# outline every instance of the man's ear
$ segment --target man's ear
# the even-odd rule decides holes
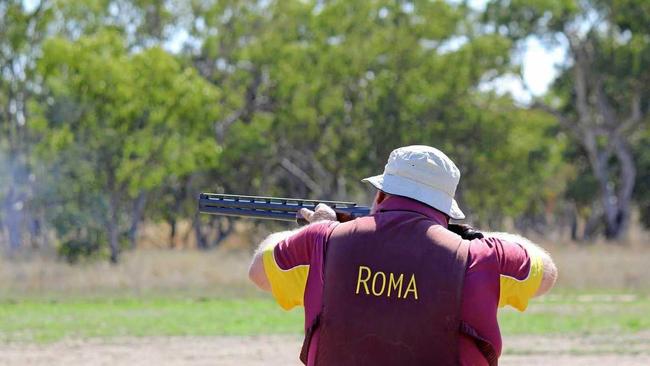
[[[382,203],[388,196],[389,195],[380,190],[378,190],[375,199],[375,203],[378,204]]]
[[[375,214],[378,205],[384,201],[388,196],[386,193],[378,189],[375,195],[371,210],[371,214]]]

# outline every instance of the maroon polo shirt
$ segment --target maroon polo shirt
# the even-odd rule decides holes
[[[490,343],[498,355],[501,353],[501,338],[497,318],[497,310],[500,298],[500,282],[505,277],[523,282],[529,277],[531,259],[524,247],[516,243],[491,237],[471,241],[464,283],[461,310],[461,318],[475,329],[479,335]],[[277,300],[287,309],[300,302],[304,305],[305,317],[305,328],[311,324],[322,308],[324,254],[327,247],[327,239],[337,222],[322,221],[312,224],[297,232],[268,251],[271,260],[265,262],[265,269]],[[421,213],[440,225],[447,227],[447,216],[432,207],[408,198],[396,196],[390,196],[377,206],[377,210],[401,210]],[[459,347],[462,365],[487,365],[486,361],[471,338],[461,335],[459,343]],[[314,364],[319,335],[316,329],[310,344],[308,366]],[[299,297],[301,294],[303,299],[295,299],[291,306],[284,297]],[[305,281],[303,294],[294,293],[303,287],[299,281]],[[290,288],[287,292],[282,291],[282,286]]]

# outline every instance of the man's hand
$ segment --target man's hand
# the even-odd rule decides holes
[[[299,224],[304,224],[313,223],[319,221],[337,221],[337,216],[335,211],[330,207],[324,204],[320,203],[316,206],[314,211],[304,208],[300,209],[297,214],[297,220]]]
[[[485,236],[478,230],[469,225],[465,224],[449,224],[447,229],[457,234],[466,240],[480,239]]]

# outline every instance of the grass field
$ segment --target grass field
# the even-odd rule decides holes
[[[50,342],[68,338],[167,336],[214,336],[219,335],[298,334],[302,332],[302,313],[300,308],[289,312],[282,311],[270,298],[216,299],[129,298],[123,299],[62,300],[58,301],[35,300],[7,301],[0,303],[0,340],[6,342]],[[624,294],[573,294],[551,296],[533,302],[526,313],[506,309],[500,313],[500,324],[503,334],[577,334],[621,334],[650,330],[650,298],[644,295]]]
[[[0,262],[0,365],[132,365],[296,365],[302,331],[302,309],[285,312],[268,296],[262,294],[251,285],[245,275],[251,251],[225,247],[215,251],[201,252],[190,250],[145,250],[128,253],[119,265],[112,266],[104,262],[90,262],[72,266],[47,256],[26,258]],[[641,244],[634,246],[551,246],[551,252],[560,270],[559,286],[549,295],[533,300],[525,314],[507,308],[500,311],[499,321],[504,340],[503,365],[589,365],[593,364],[640,365],[650,364],[650,273],[647,269],[650,249]]]

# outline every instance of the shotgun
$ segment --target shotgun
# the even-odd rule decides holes
[[[309,223],[305,219],[296,215],[301,208],[306,208],[313,211],[319,203],[325,204],[331,207],[335,212],[339,222],[345,222],[370,214],[370,208],[353,202],[318,200],[299,199],[271,197],[232,195],[227,194],[201,193],[199,197],[199,212],[207,214],[275,220],[295,222],[302,225]],[[470,240],[484,237],[481,232],[468,225],[462,224],[449,224],[448,229],[465,239]]]
[[[249,196],[207,193],[201,193],[199,199],[199,212],[210,214],[241,217],[246,217],[296,222],[306,225],[307,221],[296,215],[301,208],[306,208],[313,211],[319,203],[325,204],[332,208],[336,213],[338,221],[343,222],[352,220],[358,217],[370,215],[370,208],[351,202],[316,200],[271,197]]]

